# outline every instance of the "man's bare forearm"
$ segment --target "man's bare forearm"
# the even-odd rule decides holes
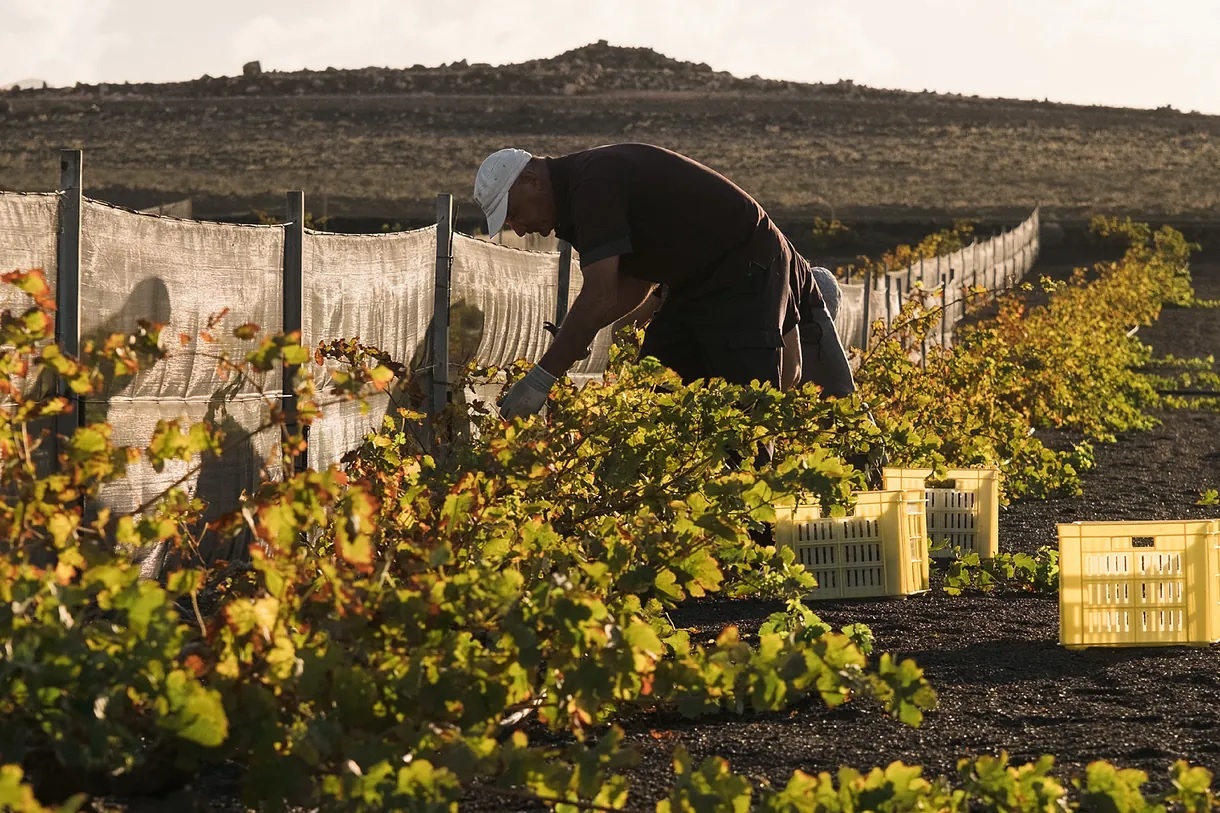
[[[598,332],[604,325],[614,321],[618,303],[582,301],[579,295],[561,324],[553,342],[538,364],[557,378],[566,374],[573,364],[586,356],[589,347]]]
[[[637,310],[649,296],[647,290],[638,301],[634,301],[634,295],[606,306],[604,302],[591,303],[589,307],[582,307],[579,296],[561,325],[554,342],[538,363],[555,377],[563,376],[573,364],[586,356],[589,346],[600,330],[607,325],[614,323]],[[555,372],[561,364],[565,365],[561,372]]]
[[[584,285],[559,329],[551,346],[539,362],[539,366],[555,377],[563,376],[575,362],[585,357],[598,331],[636,309],[651,291],[652,283],[619,272],[619,256],[600,259],[588,267],[582,267]]]

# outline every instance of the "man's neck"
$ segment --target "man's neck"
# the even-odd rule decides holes
[[[550,192],[555,207],[556,233],[563,239],[569,239],[566,229],[570,208],[569,201],[568,178],[560,158],[542,158],[542,167],[539,173],[540,178]]]

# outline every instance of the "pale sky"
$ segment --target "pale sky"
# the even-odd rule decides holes
[[[203,0],[0,0],[0,85],[35,77],[58,87],[79,82],[168,81],[239,74],[244,62],[259,59],[264,70],[430,66],[460,60],[501,64],[548,56],[604,38],[614,45],[650,47],[669,56],[737,74],[822,83],[848,79],[867,86],[1146,108],[1171,105],[1181,110],[1220,114],[1220,0],[517,0],[291,0]]]

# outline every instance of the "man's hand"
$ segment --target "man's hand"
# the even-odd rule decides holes
[[[534,414],[540,410],[557,379],[540,366],[535,365],[523,378],[511,387],[499,404],[500,415],[506,420]]]

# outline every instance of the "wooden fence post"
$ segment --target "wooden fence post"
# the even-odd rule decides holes
[[[75,357],[80,353],[81,307],[80,296],[81,236],[83,199],[83,154],[81,150],[66,149],[60,151],[60,180],[59,221],[57,241],[56,300],[55,341],[63,353]],[[56,419],[56,436],[69,437],[85,422],[84,403],[59,379],[57,385],[58,394],[69,399],[73,408]],[[59,450],[57,438],[56,459]]]
[[[568,310],[568,304],[570,289],[572,246],[566,241],[560,241],[560,247],[558,270],[556,311],[554,323],[557,327],[562,324]]]
[[[1008,248],[1005,254],[1008,260],[1008,265],[1003,266],[1007,272],[1008,282],[1008,288],[1013,287],[1016,282],[1016,234],[1012,229],[1008,229]]]
[[[442,193],[437,196],[436,260],[435,269],[433,330],[432,340],[433,356],[432,362],[433,382],[431,397],[431,413],[435,434],[436,422],[449,400],[449,336],[454,206],[452,194]]]
[[[1004,283],[1000,275],[1002,275],[1004,267],[1004,239],[1003,234],[998,234],[993,241],[992,250],[992,279],[996,284],[996,292],[997,298],[1001,290]]]
[[[303,191],[295,190],[286,192],[286,217],[283,256],[282,307],[283,333],[288,334],[296,332],[303,344],[303,248],[305,207]],[[287,431],[291,436],[299,430],[294,380],[299,366],[284,364],[282,371],[282,399]],[[291,464],[290,473],[302,472],[308,465],[308,439],[306,435],[306,447],[284,464]]]

